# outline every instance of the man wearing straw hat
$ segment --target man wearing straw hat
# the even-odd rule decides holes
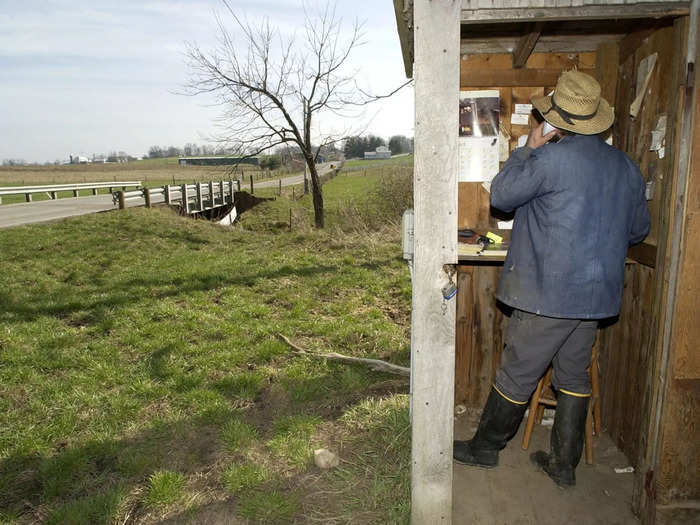
[[[555,130],[543,134],[544,121],[530,132],[525,146],[514,150],[491,186],[491,206],[507,212],[515,210],[511,243],[500,278],[497,299],[514,309],[506,329],[503,359],[473,440],[454,442],[454,459],[464,464],[490,468],[498,465],[498,453],[516,432],[532,392],[549,365],[553,365],[552,383],[558,395],[550,452],[539,451],[531,455],[532,461],[560,486],[575,486],[575,470],[581,458],[590,387],[588,368],[598,320],[618,315],[620,309],[627,247],[642,240],[648,232],[650,220],[645,198],[645,185],[637,166],[622,152],[608,145],[599,135],[613,125],[614,115],[595,78],[575,70],[562,73],[553,94],[531,100],[533,105]]]

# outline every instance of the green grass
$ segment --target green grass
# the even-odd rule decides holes
[[[290,523],[299,509],[299,504],[297,499],[293,494],[285,493],[278,491],[271,491],[269,492],[257,492],[252,494],[241,503],[240,512],[242,517],[254,520],[257,523],[267,524],[276,523]]]
[[[409,448],[404,425],[406,382],[364,369],[297,355],[277,337],[281,333],[310,351],[332,351],[408,364],[410,281],[395,227],[366,225],[362,214],[347,215],[346,207],[361,209],[382,186],[379,176],[340,176],[325,184],[328,229],[313,230],[310,197],[293,202],[284,196],[245,213],[241,224],[231,229],[178,216],[163,207],[92,215],[56,223],[0,230],[0,510],[0,523],[122,523],[127,516],[140,523],[156,523],[162,516],[148,509],[194,513],[233,490],[237,499],[234,515],[262,523],[302,520],[306,513],[326,520],[354,509],[365,523],[391,523],[394,515],[407,517],[406,485]],[[313,448],[328,448],[354,460],[330,472],[319,472],[310,460]],[[313,480],[322,478],[339,492],[332,505],[315,501]],[[295,219],[291,232],[286,223],[291,208]],[[377,406],[366,403],[381,391]]]
[[[185,486],[185,477],[180,473],[164,470],[153,473],[149,478],[145,502],[152,506],[164,506],[175,502],[183,496],[183,490]]]
[[[227,490],[236,493],[242,491],[258,487],[270,479],[270,474],[268,470],[262,467],[252,464],[238,464],[234,463],[225,470],[222,476],[222,481]]]
[[[233,419],[224,425],[221,432],[221,440],[228,451],[233,452],[237,452],[249,446],[257,437],[258,433],[256,429],[250,425],[239,419]]]

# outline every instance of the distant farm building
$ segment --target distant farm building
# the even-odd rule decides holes
[[[211,166],[220,165],[236,165],[240,164],[259,165],[259,160],[257,157],[247,158],[220,156],[209,156],[205,157],[180,157],[178,161],[180,166],[199,165]]]
[[[385,146],[378,146],[375,151],[364,152],[364,159],[391,159],[391,152],[389,148]]]
[[[89,159],[87,157],[83,156],[76,156],[70,155],[70,164],[85,164],[89,163]]]

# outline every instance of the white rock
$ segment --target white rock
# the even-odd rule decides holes
[[[316,465],[321,469],[328,469],[333,468],[338,466],[340,461],[338,456],[332,452],[326,449],[318,449],[314,451],[314,460]]]

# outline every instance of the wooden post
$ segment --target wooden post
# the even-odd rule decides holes
[[[197,182],[196,185],[196,208],[198,211],[202,211],[203,209],[202,192],[201,183]]]
[[[150,188],[147,187],[143,189],[143,194],[145,202],[145,207],[147,208],[151,208],[151,201]]]
[[[168,205],[172,204],[171,203],[171,189],[170,185],[166,185],[163,189],[164,191],[164,195],[165,203]]]
[[[93,188],[92,191],[93,195],[97,195],[98,194],[98,190],[97,188]]]
[[[57,198],[57,193],[56,191],[52,191],[51,193],[50,191],[50,196],[52,200],[58,199]],[[111,192],[111,187],[110,189],[110,194]]]
[[[280,197],[282,194],[282,181],[280,177],[279,182],[279,188],[278,193]]]
[[[32,201],[32,197],[31,193],[26,193],[25,195],[25,199],[27,203],[33,202]]]
[[[190,212],[188,194],[187,188],[187,184],[183,184],[181,187],[181,206],[182,210],[187,214],[191,213]]]
[[[219,190],[220,195],[221,203],[222,206],[226,204],[225,195],[224,185],[224,181],[222,180],[220,181],[219,182]]]
[[[209,196],[210,207],[213,208],[215,207],[214,188],[213,181],[210,180],[208,184]]]
[[[250,178],[250,193],[253,194],[254,194],[253,176],[251,173]]]
[[[457,210],[458,128],[460,44],[460,1],[414,0],[415,153],[414,167],[415,250],[412,297],[411,343],[412,459],[411,481],[412,485],[411,525],[448,524],[452,523],[452,451],[454,414],[455,320],[455,299],[444,302],[441,289],[449,281],[442,265],[457,263]]]
[[[125,209],[126,205],[125,202],[125,198],[124,191],[119,191],[118,193],[119,209]]]
[[[79,197],[79,190],[75,189],[74,191],[73,189],[73,195],[75,198]]]
[[[231,180],[229,182],[229,194],[230,192],[229,199],[229,203],[233,203],[234,199],[234,182],[235,181]]]

